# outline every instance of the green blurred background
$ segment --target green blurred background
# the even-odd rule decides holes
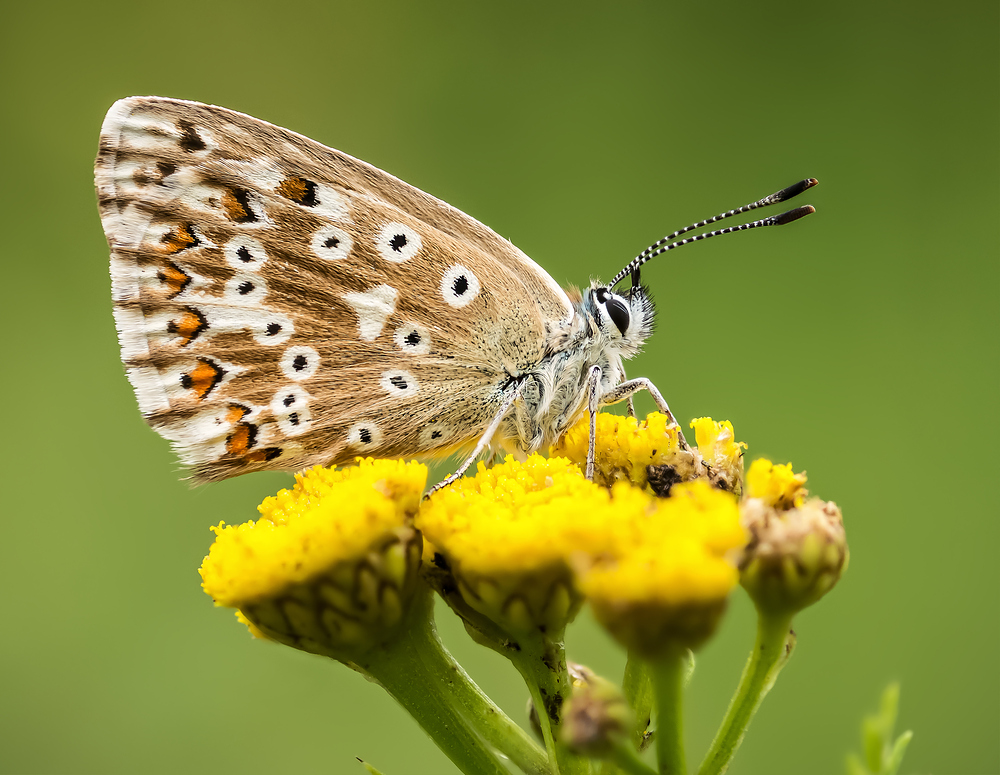
[[[680,417],[731,418],[751,457],[767,455],[809,471],[810,490],[843,506],[852,552],[850,570],[833,594],[797,619],[798,650],[755,721],[731,773],[842,773],[844,752],[858,747],[858,723],[890,679],[902,681],[901,726],[915,730],[905,773],[1000,772],[1000,694],[996,483],[998,270],[998,8],[996,2],[948,3],[446,3],[78,3],[7,3],[0,21],[3,256],[3,402],[10,410],[3,443],[3,635],[0,641],[0,770],[5,773],[361,772],[356,755],[395,775],[454,772],[452,766],[379,689],[337,664],[255,641],[200,591],[196,569],[211,540],[208,524],[252,518],[256,504],[291,478],[269,473],[190,490],[165,442],[144,426],[121,368],[111,313],[107,257],[93,190],[92,165],[104,112],[121,96],[155,94],[217,103],[269,120],[364,159],[471,213],[517,244],[565,284],[608,275],[665,232],[768,193],[806,175],[822,180],[806,197],[820,213],[785,229],[732,236],[664,256],[643,274],[660,300],[660,328],[630,372],[654,378]],[[699,760],[728,701],[753,636],[751,606],[737,594],[721,632],[703,651],[687,696],[689,760]],[[471,645],[448,611],[438,612],[445,639],[483,687],[521,721],[525,694],[508,665]],[[620,676],[622,653],[584,614],[570,631],[570,655],[611,677]]]

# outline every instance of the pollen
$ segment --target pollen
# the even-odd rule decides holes
[[[629,482],[638,487],[645,487],[648,482],[648,467],[670,467],[678,481],[694,478],[700,473],[695,457],[679,444],[679,429],[663,414],[654,411],[641,422],[636,417],[626,417],[599,412],[596,421],[596,441],[595,482],[608,487],[619,481]],[[565,433],[561,440],[550,449],[550,454],[565,456],[582,468],[586,465],[589,445],[589,413],[584,413],[583,417]]]

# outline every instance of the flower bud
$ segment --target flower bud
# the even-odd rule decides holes
[[[740,562],[741,582],[760,609],[776,613],[794,613],[815,603],[834,586],[848,565],[849,553],[840,509],[833,503],[814,498],[806,500],[805,473],[793,474],[790,465],[774,465],[765,460],[756,460],[747,475],[748,497],[740,505],[742,523],[752,536]]]
[[[614,750],[627,742],[634,725],[633,714],[621,689],[609,681],[598,676],[591,674],[586,682],[580,685],[574,684],[573,693],[563,709],[560,739],[573,753],[600,758],[609,756]]]

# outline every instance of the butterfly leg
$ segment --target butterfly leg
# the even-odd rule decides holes
[[[665,414],[678,429],[678,436],[681,446],[686,449],[688,445],[680,426],[662,395],[651,381],[645,378],[637,378],[621,383],[600,398],[601,404],[606,405],[617,403],[623,400],[630,399],[635,393],[645,390],[650,394],[660,411]]]
[[[596,456],[596,417],[600,402],[598,390],[602,373],[600,366],[594,365],[589,369],[588,380],[589,440],[586,470],[586,480],[593,480]]]
[[[425,499],[430,497],[436,491],[451,484],[463,475],[480,454],[489,446],[492,437],[524,388],[526,381],[522,380],[513,387],[490,424],[480,438],[474,450],[463,462],[455,472],[434,486],[424,495]]]

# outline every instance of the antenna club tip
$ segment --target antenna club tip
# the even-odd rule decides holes
[[[805,205],[775,216],[774,217],[773,225],[784,225],[816,212],[816,208],[811,205]]]
[[[805,180],[806,188],[810,188],[818,185],[819,181],[815,178],[809,178]]]

